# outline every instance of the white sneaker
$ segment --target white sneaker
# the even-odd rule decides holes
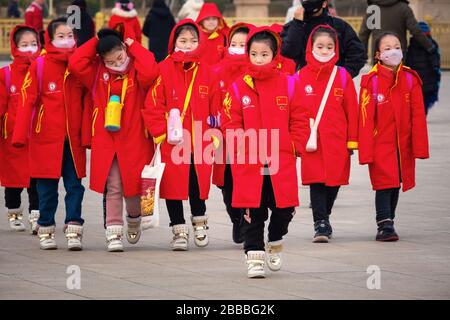
[[[264,268],[265,262],[265,251],[248,251],[246,255],[246,261],[248,269],[247,272],[248,278],[265,278],[265,272]]]
[[[15,231],[23,231],[26,229],[24,223],[22,222],[23,218],[23,214],[22,211],[24,211],[20,208],[16,208],[18,209],[7,209],[7,214],[9,222],[10,228]]]
[[[173,251],[187,251],[188,249],[189,230],[187,224],[178,224],[172,226],[172,231],[174,235],[171,243],[171,247]]]
[[[114,225],[110,226],[107,226],[106,231],[107,252],[123,252],[124,248],[123,247],[123,243],[122,239],[123,235],[123,226],[121,225]]]
[[[281,269],[282,261],[281,253],[283,248],[283,240],[279,240],[272,242],[268,242],[266,258],[267,266],[268,264],[269,269],[273,271],[277,271]]]
[[[40,242],[40,249],[45,250],[52,250],[57,249],[57,245],[55,239],[55,225],[50,226],[46,227],[40,226],[38,228],[38,235]]]
[[[194,240],[195,244],[199,247],[203,247],[207,246],[209,242],[209,237],[208,239],[207,232],[208,228],[207,223],[208,215],[203,215],[205,216],[191,216],[191,219],[194,231]]]
[[[127,241],[131,244],[135,244],[139,241],[141,234],[141,217],[131,218],[133,217],[127,217],[127,232],[126,237],[127,235]]]
[[[82,244],[83,226],[79,225],[68,224],[65,230],[65,234],[67,239],[68,250],[73,251],[78,251],[82,250]]]
[[[30,234],[35,235],[37,234],[37,224],[40,214],[39,210],[32,210],[30,214],[29,215],[30,233]]]

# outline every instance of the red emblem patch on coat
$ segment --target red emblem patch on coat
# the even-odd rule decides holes
[[[342,88],[334,88],[334,96],[341,97],[343,97],[344,92]]]
[[[286,106],[288,103],[288,97],[286,96],[277,96],[276,98],[276,102],[278,106],[282,105]]]
[[[209,89],[208,91],[208,86],[206,86],[200,85],[199,88],[199,93],[202,94],[208,95]]]

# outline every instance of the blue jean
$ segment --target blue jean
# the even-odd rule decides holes
[[[71,152],[69,144],[66,140],[64,147],[62,170],[61,174],[66,192],[65,198],[66,212],[65,224],[78,224],[82,225],[85,221],[81,218],[82,204],[85,189],[80,180],[77,176]],[[59,179],[45,179],[37,178],[37,187],[39,198],[39,204],[40,216],[38,222],[39,226],[48,226],[55,225],[55,215],[58,204],[58,189]]]

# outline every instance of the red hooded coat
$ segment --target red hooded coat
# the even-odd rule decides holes
[[[139,20],[135,9],[129,10],[131,11],[126,11],[120,8],[112,8],[112,14],[108,23],[108,27],[112,29],[116,29],[117,25],[122,23],[129,32],[131,38],[135,39],[137,42],[142,43],[142,32]]]
[[[210,65],[213,65],[219,62],[223,57],[224,52],[227,45],[227,36],[229,29],[222,15],[214,3],[205,3],[202,8],[196,21],[200,26],[201,31],[204,35],[206,42],[203,46],[202,61]],[[211,33],[212,32],[207,31],[201,26],[201,22],[209,17],[215,17],[219,19],[219,24],[217,30]]]
[[[369,169],[373,190],[379,190],[391,188],[398,188],[402,182],[403,192],[415,187],[415,159],[429,159],[428,139],[426,119],[424,109],[420,77],[412,70],[401,64],[396,72],[378,63],[368,74],[363,76],[361,81],[359,135],[359,164],[369,164]]]
[[[153,154],[153,144],[145,129],[141,113],[144,103],[146,93],[158,74],[158,67],[154,59],[153,54],[144,48],[136,40],[128,47],[127,52],[131,59],[128,72],[124,75],[112,73],[104,64],[102,60],[96,53],[97,38],[93,38],[78,49],[70,59],[69,68],[79,79],[85,87],[93,91],[94,106],[92,115],[91,130],[92,137],[91,154],[90,188],[96,192],[103,193],[114,156],[117,156],[118,163],[122,178],[124,197],[132,197],[140,194],[140,178],[143,167],[151,161]],[[105,129],[105,111],[111,94],[121,97],[122,91],[125,87],[125,76],[128,78],[121,117],[121,129],[116,132],[111,132]]]
[[[27,55],[20,52],[17,47],[14,41],[14,37],[17,32],[25,28],[35,30],[37,37],[37,41],[39,44],[39,37],[36,29],[25,25],[17,25],[10,34],[10,41],[11,53],[14,58],[12,65],[4,67],[9,69],[10,79],[10,86],[6,88],[5,70],[0,69],[0,133],[0,181],[2,186],[16,188],[29,188],[30,178],[28,155],[28,146],[19,149],[12,146],[12,139],[17,111],[22,100],[20,88],[31,63],[40,53],[40,47],[34,55]]]
[[[349,151],[358,147],[357,141],[358,133],[358,107],[357,96],[351,76],[343,69],[339,68],[330,91],[318,129],[317,152],[306,152],[305,148],[311,131],[310,128],[309,119],[315,119],[329,79],[333,69],[339,58],[339,49],[337,41],[335,48],[335,55],[329,62],[323,63],[316,60],[312,53],[312,36],[316,30],[313,30],[307,44],[306,55],[307,65],[299,71],[300,93],[300,104],[304,115],[302,133],[301,169],[302,182],[305,186],[314,183],[323,183],[328,186],[337,186],[349,184],[350,166],[350,155]],[[330,29],[334,31],[330,26],[317,26]]]
[[[174,54],[174,35],[177,29],[183,25],[190,24],[199,29],[193,20],[185,19],[178,23],[172,31],[168,47],[169,56],[159,64],[160,70],[160,76],[147,96],[145,104],[144,120],[147,128],[157,143],[161,143],[162,160],[166,165],[161,184],[161,197],[166,199],[179,200],[188,200],[188,194],[190,163],[190,154],[186,155],[188,160],[178,164],[174,162],[172,152],[175,146],[170,144],[165,141],[167,129],[167,116],[171,108],[178,108],[182,114],[187,93],[195,71],[196,75],[194,79],[190,98],[183,124],[183,128],[191,134],[191,141],[185,137],[185,144],[191,144],[191,148],[199,154],[212,154],[211,140],[203,136],[208,128],[207,121],[208,115],[217,115],[220,102],[220,92],[216,78],[210,70],[209,66],[199,62],[200,58],[201,47],[204,40],[200,36],[200,44],[197,49],[187,54],[180,51]],[[197,174],[201,199],[208,199],[211,181],[211,170],[212,166],[208,159],[195,159],[195,168]],[[193,132],[193,121],[200,123],[202,127]],[[184,149],[180,155],[186,154]]]
[[[292,89],[293,97],[288,89],[288,77],[277,69],[276,56],[270,64],[262,66],[256,66],[250,65],[247,73],[235,81],[228,89],[227,94],[223,102],[223,109],[221,114],[223,130],[230,130],[244,129],[251,137],[251,132],[256,132],[258,147],[249,148],[248,142],[253,139],[247,138],[245,148],[233,147],[228,143],[233,179],[233,193],[232,206],[238,208],[256,208],[260,206],[263,179],[262,170],[269,159],[259,156],[256,163],[251,158],[256,153],[267,150],[267,156],[273,158],[269,166],[276,204],[278,208],[294,207],[299,205],[298,190],[298,183],[296,167],[296,151],[300,146],[300,137],[301,117],[297,84]],[[264,31],[272,32],[280,44],[279,36],[267,27],[253,29],[247,39],[247,43],[257,33]],[[279,140],[271,141],[270,136],[275,133],[279,133]],[[267,133],[267,138],[260,136],[265,129]],[[245,162],[238,159],[242,154],[245,158]],[[278,166],[273,162],[278,156]]]
[[[67,70],[68,60],[74,49],[59,49],[53,46],[47,29],[45,36],[45,49],[47,53],[43,58],[43,75],[41,85],[41,92],[39,92],[39,81],[37,75],[37,61],[32,63],[22,85],[22,98],[18,109],[12,143],[16,146],[23,146],[29,143],[29,152],[30,174],[32,178],[46,178],[55,179],[60,178],[63,160],[63,151],[65,140],[69,142],[77,177],[81,179],[86,176],[86,154],[85,149],[81,144],[81,131],[83,107],[83,100],[86,92],[79,81]]]

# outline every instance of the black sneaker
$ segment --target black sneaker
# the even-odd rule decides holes
[[[396,232],[394,228],[394,221],[393,221],[389,219],[378,223],[378,231],[376,237],[376,241],[382,241],[387,242],[398,241],[399,237]]]
[[[315,234],[313,239],[313,243],[328,243],[330,238],[331,238],[332,232],[332,228],[328,220],[321,220],[316,222],[315,223]]]

